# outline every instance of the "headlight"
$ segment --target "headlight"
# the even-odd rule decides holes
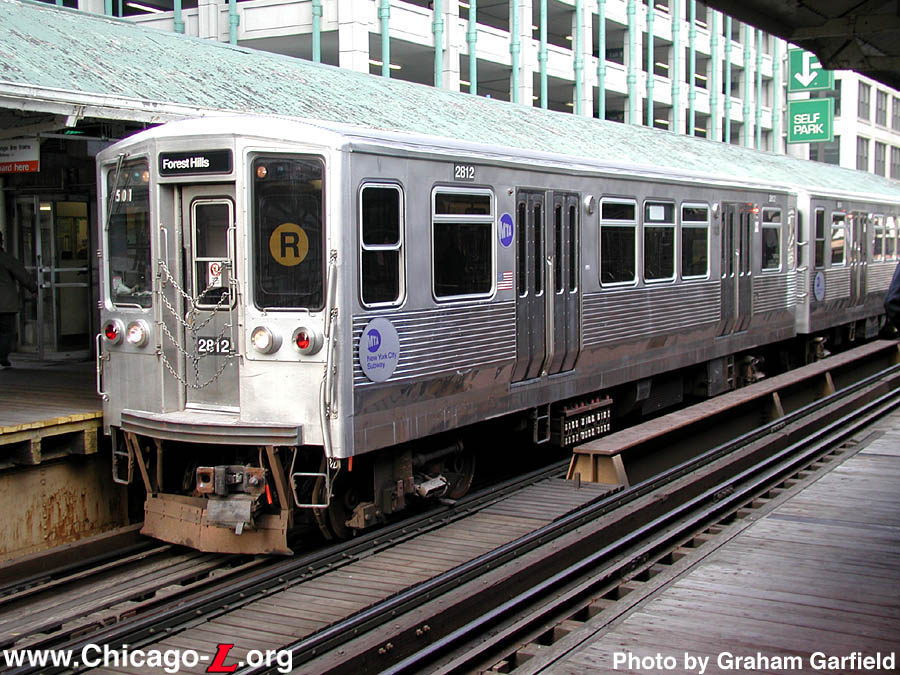
[[[273,353],[279,349],[281,344],[281,337],[273,332],[268,328],[263,326],[258,326],[252,330],[250,341],[253,347],[259,352],[265,354],[269,354]]]
[[[324,340],[322,333],[313,328],[301,327],[295,330],[292,337],[292,341],[300,353],[306,355],[311,355],[317,353],[322,347]]]
[[[103,335],[105,340],[110,344],[118,344],[122,342],[124,331],[124,325],[120,320],[114,319],[105,323],[103,329]]]
[[[126,342],[136,347],[142,347],[146,345],[149,339],[149,326],[144,320],[138,320],[129,323],[125,337]]]

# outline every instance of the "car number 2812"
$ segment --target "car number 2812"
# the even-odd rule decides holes
[[[232,342],[230,338],[220,337],[197,337],[197,347],[198,353],[205,354],[228,354],[232,352]]]

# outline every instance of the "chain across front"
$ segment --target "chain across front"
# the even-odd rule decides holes
[[[229,303],[234,293],[233,275],[228,275],[229,283],[228,290],[222,294],[217,303],[211,307],[198,307],[207,293],[215,287],[209,286],[195,298],[180,286],[163,260],[159,260],[159,282],[156,292],[160,300],[160,306],[165,307],[173,319],[185,329],[186,336],[190,336],[191,341],[196,344],[199,331],[209,324],[218,311]],[[189,352],[171,332],[168,328],[165,321],[162,317],[159,323],[162,332],[191,366],[194,376],[194,381],[190,382],[179,374],[177,370],[165,355],[165,350],[161,348],[159,355],[165,367],[181,384],[192,389],[201,389],[210,385],[217,380],[227,367],[229,362],[237,357],[232,336],[232,348],[230,352],[220,356],[224,356],[215,373],[207,380],[200,382],[200,361],[208,355]],[[184,300],[185,305],[188,309],[184,319],[162,291],[168,285],[172,286]],[[233,327],[231,322],[223,324],[221,331],[213,338],[218,341]],[[201,311],[210,313],[205,319],[198,323],[196,319]]]

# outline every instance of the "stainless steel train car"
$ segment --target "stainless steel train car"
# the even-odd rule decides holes
[[[658,162],[628,160],[627,147],[603,157],[588,136],[582,156],[551,152],[552,137],[503,146],[333,123],[253,117],[218,117],[165,124],[120,142],[98,156],[102,234],[102,329],[98,337],[98,386],[104,400],[105,429],[113,438],[114,478],[146,487],[144,533],[208,551],[289,552],[286,533],[297,524],[317,525],[327,537],[342,537],[383,522],[415,500],[438,496],[457,498],[469,490],[477,460],[513,438],[569,447],[609,431],[614,414],[647,413],[698,396],[710,396],[751,382],[787,362],[818,358],[833,344],[874,335],[883,324],[881,301],[897,259],[900,188],[881,178],[663,132],[612,125],[639,144],[659,143]],[[562,129],[573,116],[541,113]]]

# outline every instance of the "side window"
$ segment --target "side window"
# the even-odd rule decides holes
[[[781,268],[781,259],[780,254],[782,211],[778,208],[764,208],[762,216],[761,257],[761,269],[766,270],[777,270]]]
[[[673,203],[659,202],[645,202],[644,207],[643,232],[644,244],[644,280],[649,281],[673,280],[675,276],[675,207]]]
[[[700,205],[683,204],[681,210],[681,270],[682,278],[688,279],[697,278],[704,278],[708,276],[709,266],[709,208],[706,204]]]
[[[897,220],[892,216],[888,216],[884,234],[884,257],[888,260],[895,260],[897,256]]]
[[[822,207],[815,210],[815,268],[819,269],[824,268],[825,264],[825,211]]]
[[[832,213],[831,243],[831,266],[843,266],[845,262],[846,236],[846,214],[842,213]]]
[[[882,215],[872,215],[873,231],[873,260],[878,261],[885,261],[885,252],[884,243],[885,239],[884,218]]]
[[[601,285],[607,285],[633,283],[636,279],[636,201],[605,199],[601,201],[600,244],[600,275]]]
[[[363,304],[369,306],[395,305],[401,302],[404,294],[403,255],[404,208],[402,187],[394,184],[365,184],[360,191],[360,296]]]
[[[493,291],[494,230],[493,197],[491,191],[459,191],[447,189],[437,189],[433,194],[432,229],[433,291],[435,298],[444,299],[466,296],[487,296]]]

